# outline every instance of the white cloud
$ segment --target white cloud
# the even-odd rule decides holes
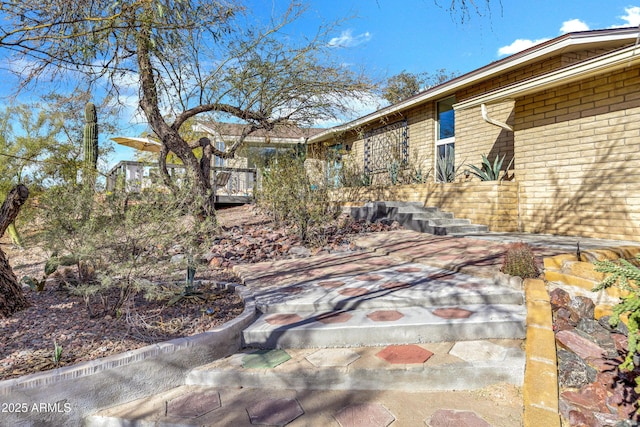
[[[560,31],[562,34],[571,33],[569,32],[587,31],[591,28],[584,22],[579,19],[572,19],[564,22],[563,23]]]
[[[498,56],[501,56],[513,54],[522,51],[540,43],[550,40],[547,38],[542,39],[535,40],[523,39],[518,39],[509,45],[502,47],[498,49]]]
[[[337,37],[331,39],[328,44],[331,47],[353,47],[369,41],[372,37],[371,33],[367,32],[357,35],[353,35],[353,31],[350,29],[344,31]]]
[[[636,6],[625,7],[625,15],[618,17],[626,22],[621,25],[615,25],[614,28],[627,27],[636,26],[640,25],[640,7]]]

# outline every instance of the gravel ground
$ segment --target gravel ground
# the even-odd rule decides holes
[[[304,248],[299,239],[283,226],[276,226],[250,205],[217,211],[221,231],[208,256],[208,265],[199,268],[195,280],[202,280],[203,300],[185,299],[171,306],[163,302],[147,301],[139,295],[119,312],[119,316],[99,315],[103,306],[99,300],[93,299],[90,303],[49,282],[42,293],[24,288],[30,307],[6,319],[0,319],[0,381],[65,365],[91,360],[179,337],[200,333],[230,320],[242,313],[243,305],[237,295],[219,289],[217,284],[238,281],[231,271],[233,265],[285,258],[307,256],[323,251],[352,250],[351,235],[367,232],[383,231],[398,228],[397,224],[389,225],[346,221],[344,217],[321,233],[322,247]],[[36,247],[27,245],[27,249],[18,249],[12,246],[6,236],[0,240],[0,247],[7,255],[17,277],[30,276],[41,277],[48,254]],[[62,356],[57,366],[53,361],[54,344],[63,347]],[[179,292],[181,287],[176,286],[175,292]]]

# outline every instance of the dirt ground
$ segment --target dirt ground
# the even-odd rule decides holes
[[[397,228],[397,225],[371,224],[341,220],[324,230],[320,238],[323,246],[306,248],[289,228],[271,223],[269,219],[250,205],[218,210],[218,220],[222,228],[207,256],[207,263],[198,267],[196,277],[202,284],[198,290],[202,293],[201,298],[186,298],[175,304],[146,300],[140,295],[134,298],[116,315],[100,313],[103,303],[94,297],[89,303],[49,280],[43,292],[37,292],[24,285],[24,291],[30,307],[0,322],[0,381],[61,366],[95,359],[175,338],[197,334],[229,321],[241,313],[243,309],[242,301],[234,294],[220,289],[219,284],[239,281],[231,271],[232,265],[285,258],[307,256],[323,251],[356,249],[350,242],[350,236],[364,232],[381,231]],[[6,235],[0,240],[0,247],[6,254],[18,279],[24,276],[42,277],[45,262],[49,254],[26,239],[25,249],[15,248]],[[54,360],[55,345],[62,346],[62,354],[57,364]],[[177,294],[182,289],[181,285],[174,289]]]

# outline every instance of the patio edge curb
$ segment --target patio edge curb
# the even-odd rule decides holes
[[[524,283],[525,297],[527,308],[527,328],[525,344],[526,348],[526,362],[523,389],[524,412],[523,417],[524,427],[534,427],[542,425],[549,427],[560,427],[559,407],[555,337],[552,322],[550,300],[544,281],[539,279],[526,279]]]
[[[231,288],[244,301],[244,310],[239,316],[215,328],[199,334],[150,345],[123,353],[52,370],[11,379],[0,382],[0,404],[17,410],[3,414],[3,422],[18,426],[39,424],[60,425],[82,425],[85,418],[99,409],[119,404],[182,385],[190,369],[234,353],[241,348],[241,334],[243,329],[254,321],[256,316],[256,307],[253,293],[244,286],[228,282],[224,288]]]

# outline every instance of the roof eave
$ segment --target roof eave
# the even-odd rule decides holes
[[[430,89],[398,103],[382,109],[340,126],[334,127],[309,138],[308,143],[315,143],[322,142],[330,138],[332,134],[348,131],[387,116],[400,113],[405,110],[412,108],[425,102],[443,98],[454,93],[459,89],[526,63],[562,50],[574,45],[604,43],[602,42],[630,39],[638,36],[638,27],[630,27],[622,29],[600,30],[581,32],[569,33],[539,44],[530,48],[489,64]]]
[[[526,95],[587,78],[593,76],[623,68],[640,63],[640,47],[636,46],[629,47],[597,57],[542,75],[493,91],[467,99],[454,105],[454,110],[464,110],[484,104],[489,104]]]

